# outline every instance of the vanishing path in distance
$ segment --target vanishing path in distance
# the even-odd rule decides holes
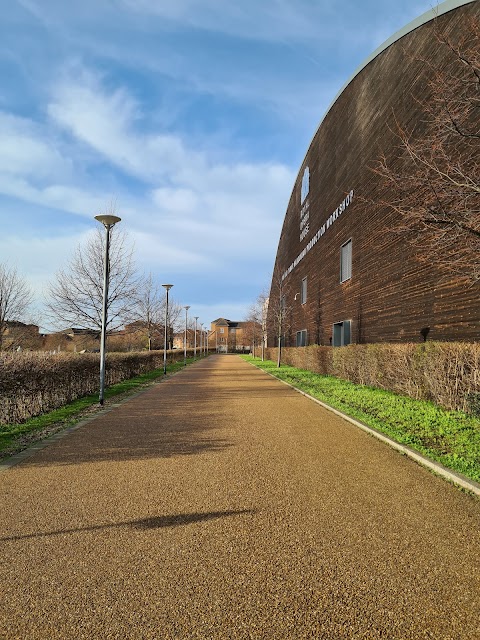
[[[235,356],[217,355],[199,362],[95,419],[0,475],[0,638],[49,639],[274,639],[307,638],[476,640],[480,627],[480,503],[335,415]]]

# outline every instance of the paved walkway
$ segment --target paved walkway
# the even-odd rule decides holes
[[[235,356],[211,356],[105,414],[0,475],[0,638],[5,639],[247,639],[424,639],[478,639],[480,627],[480,502],[446,483],[378,441]]]

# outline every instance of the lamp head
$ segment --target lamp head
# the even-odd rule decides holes
[[[189,305],[185,305],[184,307],[187,312],[188,310],[189,308],[190,310],[190,306]]]
[[[121,218],[117,216],[108,214],[101,214],[96,216],[95,217],[96,220],[101,223],[107,228],[114,226],[117,223],[121,221]]]
[[[167,293],[173,286],[173,284],[162,284],[161,286],[166,289]]]

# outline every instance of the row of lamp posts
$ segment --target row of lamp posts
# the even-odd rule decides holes
[[[105,227],[106,233],[104,259],[103,295],[102,308],[102,321],[100,351],[100,382],[99,401],[100,405],[104,405],[105,375],[106,333],[109,279],[110,265],[110,260],[109,253],[111,233],[113,226],[122,220],[118,216],[106,214],[95,216],[95,219]],[[168,305],[169,295],[169,290],[174,286],[171,284],[163,284],[162,286],[166,292],[165,319],[164,344],[164,374],[166,374],[167,366]],[[186,304],[185,308],[184,364],[186,364],[188,313],[190,306]],[[197,348],[197,327],[198,315],[195,318],[194,356],[196,360]],[[208,334],[204,341],[204,348],[205,354],[207,351]],[[201,335],[203,335],[203,323],[201,323]]]
[[[163,284],[162,287],[164,287],[166,291],[165,320],[164,360],[164,374],[166,374],[167,360],[167,337],[168,329],[167,331],[168,323],[168,298],[169,290],[174,286],[171,284]],[[188,310],[190,309],[190,305],[184,305],[185,313],[184,343],[184,366],[186,366],[187,356],[187,346],[188,324]],[[197,351],[197,328],[198,316],[195,316],[194,343],[194,359],[196,359]],[[206,351],[206,345],[207,341],[205,339],[205,353]],[[202,331],[203,333],[203,323],[201,323]]]

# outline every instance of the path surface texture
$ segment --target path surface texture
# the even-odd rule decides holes
[[[480,501],[455,488],[382,443],[235,356],[218,355],[199,362],[97,418],[0,475],[0,639],[29,639],[276,639],[478,639],[480,635]]]

